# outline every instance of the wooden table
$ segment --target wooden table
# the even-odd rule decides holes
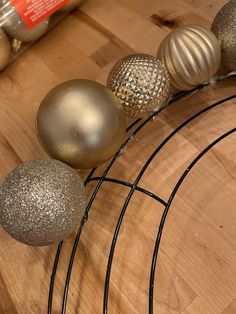
[[[35,129],[35,115],[41,99],[52,87],[63,81],[76,78],[89,78],[105,83],[109,70],[117,59],[132,52],[144,52],[154,55],[162,39],[174,27],[185,24],[198,24],[208,27],[225,0],[87,0],[82,6],[80,11],[76,11],[19,58],[0,74],[0,174],[1,180],[15,167],[23,161],[46,157],[37,140]],[[164,229],[157,262],[154,290],[154,313],[232,314],[236,312],[236,136],[234,132],[218,143],[201,158],[184,180],[173,200]],[[157,232],[164,206],[146,194],[135,191],[127,210],[119,233],[111,272],[108,305],[108,313],[148,313],[149,280],[153,253]],[[81,236],[72,272],[66,313],[102,313],[105,275],[114,229],[130,187],[104,182],[91,209],[89,217]],[[166,202],[183,172],[199,153],[218,137],[236,126],[236,99],[231,99],[204,113],[185,126],[170,139],[150,164],[139,183],[140,187],[150,191]],[[38,248],[28,247],[13,240],[4,231],[0,229],[0,313],[19,313],[46,313],[49,283],[57,245]],[[235,79],[230,79],[209,87],[175,103],[165,110],[153,121],[147,123],[132,141],[109,173],[109,177],[132,183],[151,154],[165,138],[187,119],[217,101],[235,94]],[[74,238],[70,237],[63,245],[55,282],[52,313],[60,313],[65,278]],[[87,185],[88,193],[92,193],[96,182]]]

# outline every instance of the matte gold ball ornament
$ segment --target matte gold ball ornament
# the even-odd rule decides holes
[[[112,92],[102,85],[96,82],[87,80],[73,80],[61,84],[53,89],[49,93],[43,100],[38,111],[37,118],[37,128],[40,141],[45,150],[53,157],[62,161],[76,168],[87,169],[95,167],[107,161],[117,152],[124,141],[126,133],[126,119],[125,114],[121,105]]]
[[[110,72],[107,82],[108,89],[109,87],[122,104],[124,109],[129,117],[141,118],[150,114],[161,106],[169,96],[169,76],[163,64],[151,55],[143,54],[132,54],[134,55],[129,55],[119,60],[113,67]]]
[[[219,67],[221,55],[219,43],[215,35],[209,30],[203,27],[192,25],[194,26],[182,26],[177,28],[170,32],[160,45],[157,56],[164,64],[170,76],[171,84],[174,89],[181,90],[189,90],[209,80],[217,71]]]
[[[47,32],[49,25],[50,18],[48,18],[39,23],[35,26],[32,28],[28,28],[18,13],[8,0],[2,0],[1,3],[1,10],[0,15],[1,13],[0,21],[3,29],[7,34],[9,36],[13,39],[17,40],[21,42],[32,42],[37,40]]]
[[[6,67],[9,62],[11,55],[11,48],[10,43],[7,36],[6,35],[4,31],[0,28],[0,71]]]
[[[86,202],[85,195],[85,189],[82,181],[77,172],[66,164],[56,160],[33,160],[25,163],[19,166],[8,175],[0,187],[0,223],[5,230],[15,239],[23,243],[35,246],[43,246],[60,241],[69,236],[80,224],[83,216]]]
[[[227,68],[232,71],[236,71],[236,0],[230,1],[219,11],[214,20],[211,28],[213,32],[216,36],[219,41],[221,49],[222,56],[221,60],[221,64]]]

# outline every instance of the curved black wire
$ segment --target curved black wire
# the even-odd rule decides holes
[[[150,277],[149,294],[149,314],[153,314],[153,305],[154,285],[155,275],[157,256],[158,256],[159,248],[163,230],[168,213],[171,205],[173,201],[178,190],[186,177],[192,169],[203,156],[218,143],[233,133],[236,132],[236,128],[234,128],[229,131],[225,133],[210,144],[194,159],[186,169],[180,178],[175,186],[173,191],[170,196],[160,222],[157,236],[155,244],[152,262],[151,269]]]
[[[93,193],[85,210],[85,212],[84,217],[80,226],[74,242],[68,267],[66,279],[64,289],[62,305],[62,314],[66,314],[67,300],[68,294],[71,275],[74,260],[79,241],[82,230],[83,230],[84,224],[86,221],[90,210],[97,194],[103,182],[105,177],[106,177],[114,163],[120,155],[121,153],[128,144],[130,141],[130,137],[128,137],[124,144],[123,144],[119,150],[112,159],[110,163],[103,173],[100,180],[95,188]],[[146,122],[143,126],[149,121],[150,121],[153,116],[155,116],[163,110],[164,110],[164,108],[160,108],[157,112],[147,119],[145,120]],[[137,134],[137,132],[141,130],[141,129],[142,128],[138,127],[133,134]],[[134,121],[138,123],[138,120]],[[87,182],[85,182],[85,185],[87,185]]]
[[[137,185],[136,190],[145,194],[149,196],[157,201],[163,205],[166,206],[167,204],[165,201],[155,194],[149,191],[138,186]],[[114,178],[104,178],[104,181],[107,182],[114,183],[125,186],[132,188],[134,186],[131,183]],[[102,177],[92,177],[88,182],[97,181],[101,180]]]
[[[87,219],[89,211],[96,196],[107,174],[122,150],[129,142],[131,138],[128,138],[119,151],[114,157],[104,172],[100,180],[95,188],[88,205],[85,211],[84,218],[82,222],[74,242],[73,248],[71,254],[70,261],[68,267],[66,280],[64,290],[63,298],[62,313],[66,313],[66,305],[70,279],[74,259],[79,240],[84,224]],[[159,114],[164,108],[178,100],[187,96],[197,90],[200,90],[206,86],[211,84],[211,82],[207,82],[206,84],[201,85],[197,87],[191,91],[181,92],[172,97],[170,97],[164,106],[159,110],[151,115],[149,118],[145,119],[143,123],[137,127],[133,134],[134,135],[138,133],[147,123]],[[52,306],[53,290],[55,278],[56,273],[59,259],[61,253],[62,245],[62,241],[58,247],[57,253],[56,254],[51,277],[48,301],[48,314],[51,314]],[[224,80],[236,76],[234,71],[226,76],[216,78],[216,81]],[[127,128],[127,132],[131,130],[136,124],[141,121],[141,119],[137,119]],[[90,173],[86,181],[85,182],[85,186],[93,174],[96,170],[95,167]]]
[[[54,285],[56,273],[59,260],[63,243],[63,241],[61,241],[58,246],[55,259],[54,262],[53,268],[50,281],[49,295],[48,300],[48,311],[47,309],[48,314],[51,314],[53,294],[54,289]]]
[[[233,95],[217,102],[207,107],[191,117],[186,120],[165,138],[161,144],[159,145],[148,159],[142,168],[135,181],[125,201],[118,220],[114,233],[108,260],[105,281],[104,295],[103,308],[103,313],[106,314],[108,313],[108,299],[110,279],[112,264],[117,240],[121,225],[128,206],[132,196],[138,184],[148,167],[152,161],[160,151],[174,136],[178,132],[188,124],[201,115],[206,112],[214,108],[219,105],[224,103],[236,97],[236,95]]]

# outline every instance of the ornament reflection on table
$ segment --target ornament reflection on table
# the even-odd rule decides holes
[[[198,26],[181,26],[170,32],[160,45],[157,55],[166,67],[169,73],[172,87],[178,90],[189,90],[209,80],[217,71],[219,67],[221,55],[218,41],[214,34],[208,29]]]
[[[79,225],[83,216],[85,207],[85,189],[82,180],[74,169],[59,161],[55,160],[34,160],[20,165],[7,176],[0,188],[0,222],[3,227],[12,237],[21,242],[29,245],[38,246],[42,246],[57,242],[69,236]]]
[[[154,111],[160,108],[160,107],[165,101],[169,95],[169,76],[164,66],[160,61],[155,59],[153,56],[145,54],[132,54],[134,55],[129,55],[121,59],[115,64],[111,70],[107,81],[107,85],[121,102],[128,116],[133,117],[144,117],[150,114]]]
[[[221,49],[222,57],[221,61],[222,65],[232,71],[236,70],[236,0],[232,0],[226,4],[218,13],[213,22],[212,26],[212,30],[215,35],[219,41]]]
[[[39,138],[42,145],[51,156],[65,162],[74,167],[81,169],[88,169],[99,165],[110,159],[118,150],[125,139],[126,131],[126,119],[124,111],[121,105],[111,91],[104,86],[96,82],[87,80],[73,80],[64,83],[56,87],[45,97],[40,106],[37,116],[37,126]]]
[[[11,53],[11,48],[10,43],[7,36],[6,35],[4,31],[0,28],[0,70],[1,70],[6,67],[10,59]]]

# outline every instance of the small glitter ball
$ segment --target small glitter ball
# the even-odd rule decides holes
[[[152,113],[160,108],[169,96],[169,77],[167,71],[161,61],[150,55],[144,54],[133,54],[135,55],[130,55],[123,58],[118,61],[111,70],[107,83],[107,87],[113,91],[116,96],[121,102],[126,113],[130,117],[142,118]]]
[[[0,187],[0,223],[5,230],[15,239],[25,244],[37,246],[42,246],[57,242],[69,236],[81,222],[84,213],[85,203],[85,189],[82,181],[77,172],[67,165],[59,161],[53,160],[36,160],[27,162],[19,166],[8,175]]]

